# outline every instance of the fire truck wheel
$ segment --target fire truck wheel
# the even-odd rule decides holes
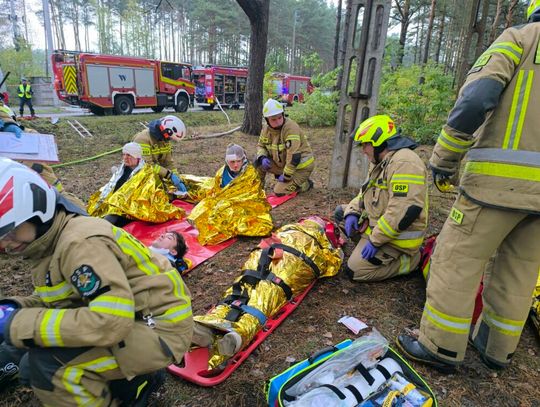
[[[154,112],[159,113],[163,111],[164,110],[164,106],[154,106],[150,108],[154,111]]]
[[[119,96],[115,99],[114,106],[114,110],[116,114],[121,115],[128,115],[132,113],[134,106],[133,101],[130,97],[126,96]]]
[[[186,112],[188,109],[189,105],[189,101],[186,96],[180,95],[178,98],[176,106],[174,106],[175,111],[178,112]]]

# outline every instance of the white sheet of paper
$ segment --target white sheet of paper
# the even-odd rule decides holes
[[[52,163],[58,163],[59,161],[57,148],[54,135],[50,134],[28,133],[23,133],[22,137],[31,136],[36,140],[37,149],[35,153],[26,153],[10,151],[5,152],[0,149],[0,156],[10,158],[16,160],[23,160]],[[2,135],[5,134],[0,132],[0,140],[3,139]]]
[[[368,326],[364,322],[357,319],[358,318],[347,316],[345,316],[338,320],[338,322],[343,324],[348,328],[355,334],[357,334],[363,329],[367,328]]]
[[[35,135],[30,133],[23,133],[20,138],[17,138],[15,134],[11,132],[0,132],[0,153],[13,153],[38,154],[38,139]]]

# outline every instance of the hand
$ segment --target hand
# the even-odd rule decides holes
[[[261,167],[266,171],[270,170],[270,169],[272,166],[272,161],[267,157],[262,157],[260,163],[261,163]]]
[[[345,232],[348,237],[352,237],[350,236],[356,231],[358,231],[359,225],[358,226],[359,220],[359,215],[350,214],[345,217]]]
[[[187,193],[187,189],[186,187],[177,174],[173,173],[171,173],[170,178],[170,180],[177,189],[179,191],[185,193]]]
[[[1,305],[0,306],[0,339],[3,340],[4,338],[4,330],[6,326],[7,322],[10,318],[11,314],[17,309],[17,307],[11,304],[3,304]]]
[[[363,248],[361,253],[362,257],[366,260],[370,260],[371,259],[375,256],[378,251],[378,248],[374,246],[371,242],[372,241],[368,241],[364,248]]]
[[[431,167],[433,179],[435,185],[438,190],[443,193],[447,193],[453,191],[454,187],[450,181],[450,177],[454,174],[432,167]]]
[[[287,182],[287,181],[284,174],[281,174],[277,179],[278,182]]]

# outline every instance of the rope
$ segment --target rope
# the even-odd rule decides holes
[[[70,162],[53,165],[50,167],[54,168],[58,168],[73,165],[82,163],[94,160],[102,157],[122,151],[123,147],[119,147],[119,148],[90,157],[72,161]]]

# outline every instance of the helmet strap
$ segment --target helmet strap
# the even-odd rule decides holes
[[[380,154],[388,147],[387,143],[385,140],[380,146],[374,147],[374,157],[377,164],[381,162]]]

